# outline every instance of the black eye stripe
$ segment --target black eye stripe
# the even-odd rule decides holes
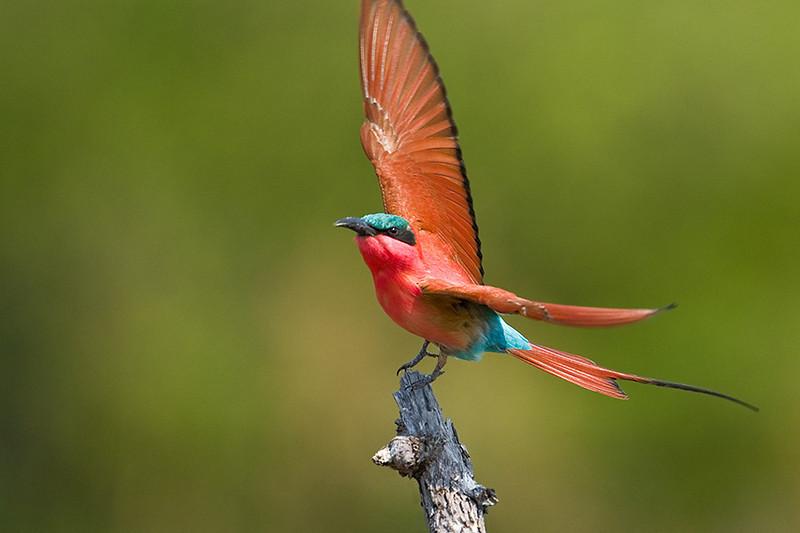
[[[392,226],[380,232],[382,233],[402,242],[413,246],[417,243],[414,235],[412,231],[408,228],[401,230],[397,226]]]

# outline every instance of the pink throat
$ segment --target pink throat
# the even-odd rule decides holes
[[[418,248],[384,235],[379,235],[372,237],[356,237],[357,244],[365,262],[376,279],[383,276],[404,273],[424,274],[424,269]]]
[[[437,341],[438,336],[426,328],[429,322],[427,314],[419,305],[420,289],[419,282],[426,272],[418,247],[408,245],[385,235],[379,235],[372,237],[357,237],[356,240],[360,251],[372,275],[377,298],[382,308],[398,325],[417,335]]]

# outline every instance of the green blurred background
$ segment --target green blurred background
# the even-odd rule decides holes
[[[331,226],[335,218],[381,210],[377,185],[357,139],[361,120],[356,41],[359,1],[19,1],[0,1],[0,529],[6,531],[110,532],[329,531],[423,531],[415,484],[371,465],[369,457],[393,435],[395,368],[416,352],[419,342],[383,316],[350,235]],[[511,321],[540,343],[587,355],[615,368],[714,387],[762,405],[759,416],[715,399],[628,384],[628,403],[597,396],[503,357],[490,355],[480,364],[453,361],[435,390],[474,458],[478,480],[497,489],[502,502],[487,518],[491,531],[796,531],[800,528],[799,245],[800,101],[800,7],[796,1],[641,1],[407,0],[442,68],[462,135],[484,246],[487,281],[539,299],[588,305],[647,306],[679,301],[678,311],[630,328],[603,330],[562,329],[523,320]]]

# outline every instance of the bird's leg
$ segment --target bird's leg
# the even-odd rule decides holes
[[[414,389],[419,389],[431,384],[440,376],[444,373],[443,368],[447,361],[448,356],[445,353],[439,352],[437,363],[433,371],[430,375],[424,376],[419,380],[415,382],[410,387]]]
[[[416,366],[420,362],[427,356],[435,357],[436,355],[428,352],[427,349],[431,341],[425,340],[419,352],[412,360],[407,362],[400,367],[397,371],[397,376],[401,371],[405,371]]]

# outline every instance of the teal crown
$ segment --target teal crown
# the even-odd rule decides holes
[[[375,214],[369,214],[362,217],[363,221],[373,228],[379,231],[386,231],[393,227],[394,227],[401,231],[405,231],[411,229],[408,221],[402,217],[395,215],[383,213],[377,213]]]

